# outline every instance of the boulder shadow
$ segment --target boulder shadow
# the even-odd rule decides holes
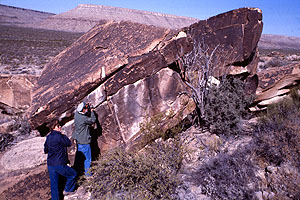
[[[102,134],[102,128],[99,121],[98,116],[99,115],[95,112],[94,112],[96,119],[96,121],[93,127],[92,126],[90,131],[91,135],[91,151],[92,161],[94,161],[98,159],[101,153],[100,150],[98,143],[98,139]]]

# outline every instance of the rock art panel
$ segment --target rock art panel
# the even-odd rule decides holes
[[[207,20],[200,21],[178,31],[130,22],[108,22],[97,25],[72,45],[53,59],[45,68],[34,89],[32,105],[28,112],[32,128],[40,130],[51,125],[58,118],[72,119],[74,109],[79,102],[85,99],[94,103],[103,134],[97,142],[104,147],[117,146],[121,144],[133,145],[138,129],[138,124],[145,115],[154,115],[160,112],[166,112],[171,109],[185,113],[182,118],[192,111],[189,101],[177,94],[187,89],[181,76],[183,72],[178,62],[181,57],[192,51],[193,47],[203,41],[211,50],[219,44],[222,55],[220,61],[220,65],[226,73],[242,74],[246,77],[250,75],[255,75],[256,67],[256,47],[262,31],[261,11],[253,8],[242,8],[218,15]]]
[[[224,68],[231,67],[230,69],[224,69],[225,72],[235,74],[247,73],[253,75],[255,74],[258,62],[257,53],[257,46],[263,27],[261,10],[252,8],[242,8],[225,13],[212,17],[207,20],[203,20],[193,24],[189,27],[184,28],[185,32],[197,43],[204,43],[208,48],[209,52],[213,51],[214,47],[219,46],[216,52],[220,55],[216,65]]]
[[[9,106],[15,108],[22,110],[25,110],[29,108],[31,104],[31,90],[36,82],[38,78],[37,76],[29,75],[6,75],[2,74],[1,76],[0,74],[0,102]]]

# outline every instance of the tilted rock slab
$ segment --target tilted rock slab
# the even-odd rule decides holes
[[[259,80],[259,85],[256,92],[257,97],[255,101],[256,101],[256,107],[253,107],[252,110],[258,110],[266,108],[266,106],[279,101],[288,96],[290,92],[290,89],[298,85],[299,85],[300,75],[300,63],[294,63],[285,66],[269,68],[257,73]]]
[[[37,129],[42,133],[50,127],[56,119],[62,118],[68,122],[67,126],[72,127],[73,112],[77,104],[84,99],[91,102],[96,108],[97,115],[102,128],[102,136],[97,140],[102,151],[122,144],[133,146],[141,134],[139,130],[139,124],[143,122],[148,118],[160,113],[170,114],[174,113],[171,124],[166,123],[167,127],[174,126],[194,110],[194,104],[188,96],[181,93],[188,90],[181,76],[182,72],[178,64],[180,58],[191,51],[196,43],[203,41],[212,49],[218,45],[228,56],[220,62],[224,68],[228,68],[227,73],[255,75],[257,63],[257,45],[262,29],[262,14],[259,9],[247,8],[240,8],[196,23],[179,31],[158,27],[123,21],[121,22],[103,21],[81,37],[76,42],[53,59],[45,68],[34,89],[32,105],[28,112],[32,128]],[[68,134],[70,136],[71,127]]]

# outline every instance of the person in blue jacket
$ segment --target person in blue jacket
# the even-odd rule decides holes
[[[69,163],[67,151],[67,147],[71,147],[71,142],[69,138],[65,135],[61,133],[61,124],[57,121],[53,129],[50,133],[46,138],[44,145],[44,153],[48,154],[47,159],[47,164],[50,180],[51,194],[52,200],[60,200],[59,183],[59,176],[63,176],[66,177],[66,182],[63,194],[66,195],[74,194],[76,181],[77,172],[72,168],[67,165]]]

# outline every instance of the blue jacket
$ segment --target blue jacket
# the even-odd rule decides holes
[[[44,146],[44,151],[47,155],[48,153],[47,161],[47,165],[52,166],[66,165],[69,161],[68,160],[67,147],[69,147],[71,146],[71,142],[68,137],[62,134],[58,131],[52,130],[50,134],[47,137]]]

